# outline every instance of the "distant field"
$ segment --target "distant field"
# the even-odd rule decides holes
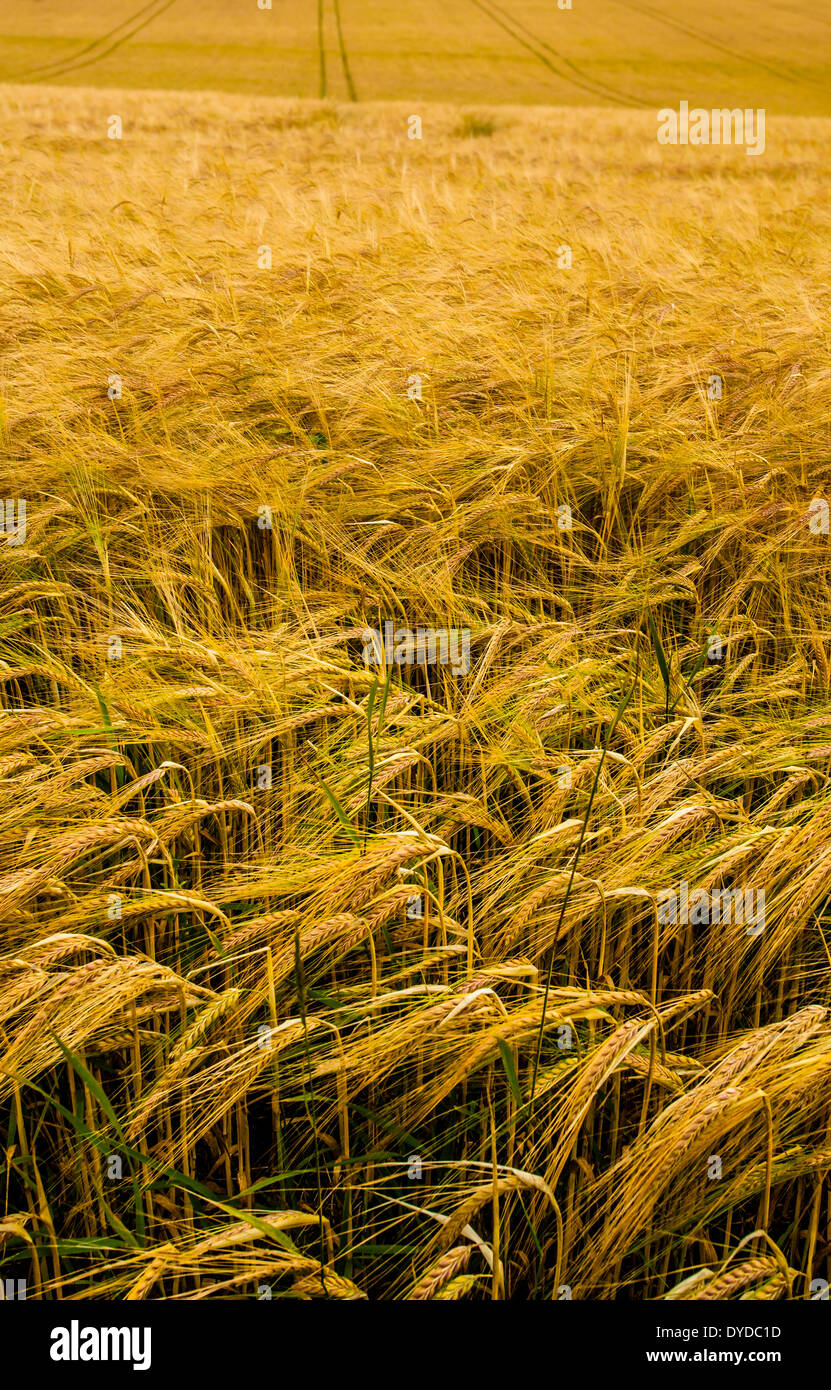
[[[96,0],[19,0],[0,20],[0,81],[217,91],[295,97],[509,103],[655,106],[688,98],[692,103],[753,105],[784,114],[831,114],[831,7],[828,3],[774,4],[767,0],[735,0],[728,6],[708,0],[694,6],[673,0],[572,0],[573,10],[560,10],[554,0],[413,0],[322,0],[322,24],[314,1],[274,0],[271,11],[259,10],[255,0],[154,0],[139,7],[135,0],[118,0],[104,7]]]

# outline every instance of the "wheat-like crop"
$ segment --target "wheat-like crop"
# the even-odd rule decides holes
[[[831,492],[831,215],[824,197],[825,121],[771,117],[764,172],[738,148],[661,149],[651,112],[510,108],[465,124],[452,106],[425,107],[424,140],[408,142],[404,109],[259,98],[0,87],[0,132],[6,157],[0,260],[0,498],[26,502],[26,540],[0,533],[0,1092],[5,1106],[0,1263],[38,1298],[257,1298],[263,1285],[291,1299],[805,1298],[831,1272],[826,1212],[831,1104],[831,644],[828,534],[811,522]],[[467,668],[367,645],[387,625],[467,641]],[[125,138],[105,137],[115,100]]]

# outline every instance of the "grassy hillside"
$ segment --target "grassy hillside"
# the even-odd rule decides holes
[[[423,140],[406,139],[408,105],[350,106],[234,98],[5,87],[0,93],[6,214],[0,238],[3,497],[26,502],[26,529],[0,541],[0,1094],[7,1124],[1,1272],[29,1279],[29,1296],[274,1297],[664,1298],[686,1280],[688,1297],[804,1297],[830,1267],[825,1175],[831,1163],[829,538],[816,523],[816,501],[831,498],[827,124],[813,119],[773,119],[763,162],[738,149],[658,147],[653,113],[423,106]],[[469,631],[471,670],[363,658],[364,631],[385,624]],[[658,911],[680,889],[764,893],[762,929]]]
[[[831,115],[831,10],[827,2],[775,4],[770,0],[736,0],[729,6],[710,0],[691,6],[678,0],[573,0],[572,10],[560,10],[554,0],[334,0],[299,5],[295,0],[272,0],[271,11],[259,10],[254,0],[120,0],[103,7],[93,0],[17,0],[0,19],[0,80],[119,87],[198,89],[292,97],[328,97],[338,100],[413,100],[657,107],[687,99],[693,104],[761,106],[781,114]]]

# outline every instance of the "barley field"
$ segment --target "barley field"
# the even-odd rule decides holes
[[[0,1095],[3,1119],[0,1278],[25,1278],[30,1299],[806,1300],[831,1276],[831,656],[828,507],[831,496],[831,238],[827,120],[811,110],[769,115],[764,160],[735,147],[658,146],[653,108],[360,100],[9,83],[0,88],[5,213],[0,238],[0,670]],[[389,632],[453,633],[469,656],[455,667],[390,649]]]
[[[828,0],[696,0],[568,0],[568,9],[558,0],[271,0],[268,11],[253,0],[110,0],[13,0],[0,15],[0,83],[186,90],[358,102],[413,99],[430,102],[613,106],[650,111],[687,97],[706,106],[762,105],[775,114],[831,115],[831,7]]]

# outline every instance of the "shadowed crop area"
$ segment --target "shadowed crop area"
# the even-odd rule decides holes
[[[830,1276],[831,1060],[831,660],[828,505],[831,495],[831,251],[826,120],[770,115],[764,160],[735,147],[660,147],[653,111],[354,103],[5,86],[0,91],[5,216],[0,236],[0,390],[4,527],[0,542],[0,1102],[3,1126],[0,1273],[42,1299],[806,1299]]]

